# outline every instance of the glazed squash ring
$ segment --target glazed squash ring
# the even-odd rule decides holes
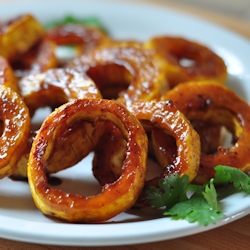
[[[148,189],[150,185],[157,186],[159,179],[165,178],[170,174],[188,175],[190,183],[195,178],[199,168],[200,160],[200,143],[199,136],[192,126],[183,114],[176,109],[172,102],[164,101],[159,102],[155,101],[148,102],[142,102],[134,103],[131,108],[131,112],[138,118],[147,133],[157,128],[168,134],[172,135],[176,141],[177,151],[175,159],[164,168],[160,176],[150,179],[145,182],[144,190]],[[110,147],[105,147],[105,142],[103,146],[95,151],[95,155],[93,163],[93,173],[101,185],[105,185],[105,184],[115,180],[119,175],[121,157],[124,143],[122,136],[115,131],[116,133],[114,137],[109,136],[109,132],[116,129],[108,126],[105,136],[106,141],[110,140]],[[141,205],[145,202],[145,194],[143,191],[137,203]]]
[[[0,107],[1,119],[3,122],[3,130],[0,139],[0,155],[1,159],[0,164],[0,178],[11,175],[15,169],[16,165],[22,154],[25,148],[23,146],[28,141],[28,137],[30,130],[30,120],[29,111],[22,99],[17,93],[10,88],[0,85]]]
[[[56,217],[71,222],[83,222],[88,223],[105,221],[133,206],[143,187],[146,175],[147,145],[147,137],[143,128],[137,119],[122,105],[115,101],[100,99],[78,99],[61,106],[49,115],[42,125],[33,143],[28,164],[28,178],[32,195],[36,205],[44,214]],[[127,146],[126,157],[123,163],[121,176],[117,181],[103,186],[100,194],[86,197],[61,191],[48,186],[46,172],[46,167],[54,148],[55,139],[60,131],[64,130],[71,124],[80,120],[87,120],[96,123],[99,121],[111,121],[121,130],[123,135],[127,142]]]
[[[21,94],[25,102],[29,109],[30,115],[33,116],[37,109],[48,106],[53,109],[67,102],[80,98],[101,98],[101,94],[93,81],[88,77],[72,69],[51,69],[42,73],[32,74],[19,80],[19,86]],[[50,162],[52,163],[48,167],[50,173],[54,173],[67,168],[77,163],[84,154],[90,147],[92,148],[98,139],[98,135],[100,129],[94,129],[86,123],[78,126],[75,126],[64,132],[58,139],[57,149]],[[13,175],[16,178],[27,178],[27,163],[32,142],[36,133],[35,131],[31,131],[29,140],[24,153],[17,165],[17,167]],[[93,135],[90,141],[85,135],[85,134]],[[85,150],[80,149],[80,145],[82,145],[85,144]]]
[[[183,38],[177,37],[161,36],[159,37],[155,37],[151,39],[144,44],[145,48],[154,49],[158,53],[163,56],[168,64],[166,73],[171,88],[182,82],[191,81],[210,80],[214,80],[224,84],[226,80],[227,76],[227,69],[223,59],[216,54],[209,48],[201,44]],[[183,61],[190,62],[185,64]]]
[[[155,128],[159,128],[163,131],[170,134],[176,141],[176,145],[177,149],[176,156],[173,162],[166,166],[162,173],[160,177],[157,177],[151,180],[146,181],[145,188],[147,188],[151,185],[156,185],[160,178],[166,178],[170,174],[176,174],[178,173],[181,177],[184,173],[189,176],[190,183],[196,176],[199,168],[200,160],[200,143],[199,136],[192,126],[186,118],[175,106],[171,101],[161,101],[159,102],[153,101],[147,102],[135,103],[132,107],[132,112],[142,124],[147,132]]]
[[[227,68],[225,63],[221,57],[215,53],[209,48],[202,44],[180,37],[162,36],[157,36],[145,42],[144,47],[148,49],[152,49],[166,60],[166,76],[169,82],[170,88],[172,88],[184,82],[191,81],[199,81],[210,80],[217,81],[222,84],[225,84],[227,77]],[[218,135],[220,132],[220,126],[210,126],[208,127],[203,124],[197,122],[192,124],[199,133],[202,143],[202,152],[209,153],[214,151],[220,143]]]
[[[241,169],[242,171],[247,172],[250,170],[250,161],[249,157],[250,147],[249,140],[250,142],[250,108],[248,104],[228,88],[214,82],[207,81],[199,83],[195,82],[186,83],[179,85],[167,93],[161,98],[164,100],[172,100],[180,111],[191,121],[196,120],[207,122],[210,124],[218,124],[226,127],[232,134],[232,141],[233,145],[228,147],[223,146],[219,146],[215,154],[201,154],[201,163],[199,173],[195,181],[202,183],[208,179],[214,177],[214,167],[221,164]]]
[[[20,93],[29,109],[32,117],[38,108],[49,106],[53,109],[60,105],[72,100],[79,98],[100,98],[101,94],[95,84],[87,75],[80,73],[73,69],[65,68],[58,68],[54,69],[50,69],[46,71],[35,74],[28,75],[27,77],[22,78],[19,82]]]
[[[111,42],[110,43],[96,48],[83,55],[69,63],[66,67],[75,68],[79,71],[83,71],[92,78],[102,93],[103,97],[107,99],[116,99],[128,107],[132,105],[133,102],[138,101],[148,101],[160,98],[168,89],[168,83],[166,79],[164,71],[165,63],[162,59],[149,50],[144,49],[138,42]],[[103,93],[107,88],[118,89],[118,96],[108,96],[103,94]]]

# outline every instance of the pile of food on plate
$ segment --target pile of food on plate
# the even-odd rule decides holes
[[[172,206],[188,198],[183,198],[187,190],[198,191],[197,185],[204,188],[200,194],[211,192],[212,186],[220,177],[216,177],[216,167],[228,174],[224,166],[246,173],[250,170],[250,115],[250,106],[226,86],[227,78],[227,68],[222,58],[206,46],[184,38],[165,35],[156,36],[147,41],[127,40],[115,40],[102,29],[75,22],[64,23],[48,29],[31,15],[27,14],[0,22],[0,102],[1,124],[0,151],[0,178],[11,177],[28,179],[32,196],[36,205],[43,214],[71,222],[94,223],[105,221],[133,207],[139,208],[147,206],[161,207],[165,206],[169,208],[167,215],[173,215]],[[48,175],[73,167],[91,152],[94,154],[92,165],[93,174],[103,188],[99,195],[86,196],[64,192],[48,184]],[[44,121],[38,130],[33,129],[32,118],[38,109],[43,107],[50,107],[52,112]],[[147,157],[154,159],[162,170],[160,175],[151,179],[147,178]],[[74,57],[64,60],[58,57],[57,50],[61,46],[68,46],[74,49]],[[222,145],[226,133],[230,133],[232,138],[231,146]],[[175,183],[186,182],[180,192],[175,194]],[[211,206],[209,195],[205,195],[201,198]],[[163,199],[169,200],[173,203],[164,204]],[[221,216],[219,211],[213,208],[216,215]],[[171,193],[170,199],[165,198]]]

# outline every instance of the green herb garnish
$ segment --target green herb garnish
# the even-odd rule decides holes
[[[220,166],[222,165],[214,167],[216,172],[215,175],[214,183],[225,185],[232,183],[235,189],[237,189],[242,188],[240,189],[248,194],[250,194],[250,177],[246,174],[240,170],[235,168],[224,166]]]
[[[96,27],[103,31],[104,33],[109,34],[105,26],[104,28],[103,22],[99,21],[101,20],[95,17],[77,18],[77,17],[70,15],[68,15],[63,18],[59,20],[48,22],[45,26],[46,29],[54,28],[60,26],[68,24],[82,24],[88,27]]]
[[[217,192],[214,183],[222,185],[227,185],[232,183],[235,189],[240,189],[249,194],[250,192],[250,177],[238,169],[220,165],[215,168],[216,173],[215,178],[211,179],[204,185],[196,185],[188,183],[188,176],[185,175],[181,177],[177,174],[173,174],[164,179],[159,181],[159,187],[150,187],[150,189],[146,191],[146,198],[149,202],[150,205],[156,208],[164,208],[163,215],[170,216],[174,219],[185,219],[190,222],[197,222],[198,224],[206,226],[211,223],[215,224],[217,220],[221,219],[224,215],[220,203],[217,198]]]

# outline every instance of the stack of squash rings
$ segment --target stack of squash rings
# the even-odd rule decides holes
[[[12,177],[27,177],[33,199],[37,207],[43,214],[70,222],[85,223],[95,223],[105,221],[132,207],[149,205],[145,199],[145,191],[151,186],[157,186],[160,179],[167,178],[171,174],[188,175],[190,183],[202,184],[214,176],[214,167],[221,164],[237,168],[247,173],[250,169],[250,159],[248,160],[250,133],[250,106],[226,86],[227,76],[227,69],[223,59],[206,46],[180,37],[161,36],[153,37],[147,41],[114,40],[98,28],[86,27],[81,24],[67,24],[47,30],[30,14],[26,14],[0,24],[0,109],[1,113],[0,162],[0,178]],[[48,185],[48,175],[72,167],[90,153],[94,153],[92,169],[94,177],[98,180],[102,188],[98,195],[86,196],[64,192]],[[56,54],[57,47],[62,45],[74,45],[78,54],[66,62],[59,61]],[[52,111],[36,131],[32,130],[32,117],[40,107],[50,107]],[[147,178],[147,158],[152,157],[161,169],[161,174],[151,179]],[[229,147],[223,146],[222,139],[225,129],[231,133],[232,141]]]

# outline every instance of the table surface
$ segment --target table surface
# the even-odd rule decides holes
[[[114,250],[118,249],[123,250],[138,250],[159,249],[157,250],[166,249],[190,249],[194,250],[219,249],[248,249],[250,241],[250,214],[248,216],[218,228],[201,233],[176,239],[151,243],[125,246],[101,247],[69,247],[45,245],[33,244],[8,240],[0,238],[0,250],[5,249],[32,250],[30,249],[43,250],[57,250],[61,249],[76,250],[82,249],[85,250],[89,249],[94,250]],[[220,15],[196,8],[179,4],[171,4],[156,0],[157,1],[140,1],[160,5],[164,8],[172,8],[207,20],[218,24],[236,32],[248,39],[250,39],[250,22],[234,18],[221,14]],[[1,4],[4,0],[0,0]]]

